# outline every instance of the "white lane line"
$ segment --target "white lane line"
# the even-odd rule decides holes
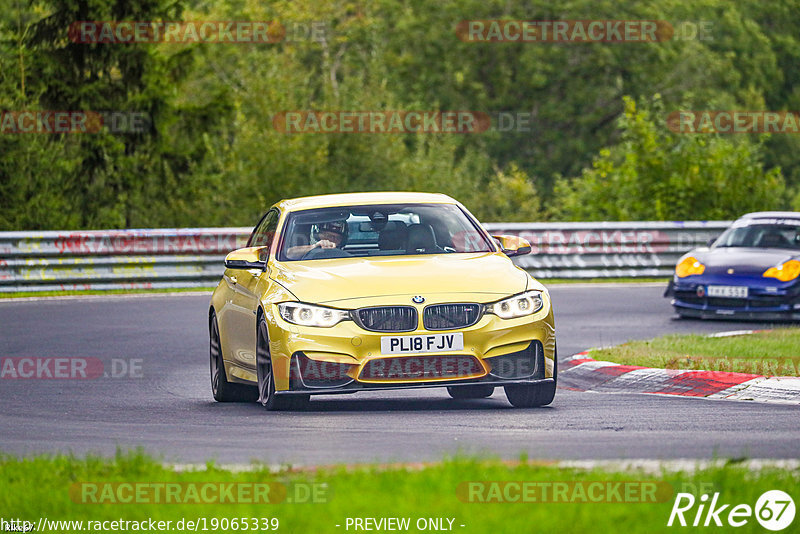
[[[594,469],[617,471],[625,471],[636,470],[651,474],[659,474],[664,471],[675,472],[683,471],[689,473],[706,469],[730,465],[739,466],[751,471],[766,469],[794,470],[800,468],[800,460],[792,459],[750,459],[731,463],[724,459],[707,460],[695,459],[680,459],[666,460],[644,459],[633,459],[631,460],[569,460],[557,462],[560,467],[585,469],[589,470]]]
[[[262,471],[266,470],[274,474],[290,470],[295,465],[285,464],[269,464],[250,463],[246,464],[227,464],[211,465],[212,469],[226,471],[233,473],[251,472]],[[209,467],[206,463],[200,463],[172,464],[168,463],[163,466],[176,472],[200,472],[207,471]]]
[[[598,288],[621,288],[644,287],[650,288],[655,287],[666,287],[667,281],[661,282],[585,282],[572,282],[552,283],[542,282],[547,288],[556,287],[560,290],[572,288],[577,289]]]
[[[672,472],[692,472],[731,465],[754,471],[767,469],[795,470],[800,469],[800,459],[750,459],[732,462],[726,459],[715,459],[711,460],[684,458],[666,460],[654,459],[606,460],[568,460],[554,461],[551,465],[563,468],[567,468],[591,470],[596,469],[611,471],[639,471],[650,474],[659,474],[665,471]],[[327,468],[336,467],[331,465],[306,465],[254,464],[222,464],[213,466],[214,469],[227,471],[234,473],[259,471],[267,469],[272,473],[284,472],[293,469],[315,469],[319,467]],[[208,464],[164,464],[165,468],[178,472],[193,471],[207,471]],[[419,462],[392,463],[389,469],[403,469],[405,464],[420,467]],[[368,469],[372,463],[357,464]],[[542,460],[531,460],[531,464],[541,464]],[[427,465],[433,467],[439,463],[433,462]],[[518,462],[510,462],[516,466]]]
[[[757,332],[756,330],[736,330],[734,331],[728,331],[720,332],[709,334],[705,337],[714,338],[719,338],[741,336],[753,334]]]

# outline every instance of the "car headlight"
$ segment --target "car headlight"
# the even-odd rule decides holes
[[[348,311],[302,303],[296,302],[278,303],[278,307],[281,317],[288,322],[302,326],[331,327],[344,320],[350,319],[350,315]]]
[[[485,313],[491,313],[503,319],[510,319],[530,315],[540,310],[544,305],[541,291],[529,291],[502,300],[497,302],[485,305]]]
[[[680,278],[686,277],[692,275],[698,275],[703,274],[706,266],[694,257],[689,256],[678,263],[675,270],[675,274]]]
[[[789,260],[778,266],[767,269],[762,276],[765,277],[775,278],[781,281],[785,282],[793,280],[800,276],[800,261],[796,260]]]

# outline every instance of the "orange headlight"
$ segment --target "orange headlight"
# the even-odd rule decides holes
[[[706,267],[698,260],[694,257],[691,256],[684,259],[680,262],[678,264],[675,271],[677,276],[681,278],[693,275],[698,275],[703,273]]]
[[[800,276],[800,261],[794,260],[790,260],[776,267],[771,267],[764,272],[762,276],[765,277],[775,278],[781,281],[785,282],[793,280]]]

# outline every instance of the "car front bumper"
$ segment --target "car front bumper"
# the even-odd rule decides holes
[[[673,297],[671,302],[677,313],[683,316],[707,319],[734,319],[764,321],[787,321],[800,320],[800,284],[770,284],[763,279],[727,278],[717,276],[713,278],[697,278],[693,280],[672,280],[664,294]],[[709,285],[744,286],[748,288],[748,298],[732,298],[710,297],[707,289]]]
[[[331,328],[301,327],[285,322],[274,309],[269,314],[270,346],[277,394],[316,394],[349,393],[359,391],[472,385],[478,384],[500,386],[512,384],[534,384],[554,381],[555,333],[552,310],[548,299],[542,309],[530,316],[506,320],[486,313],[474,326],[445,332],[421,330],[399,333],[366,331],[351,321],[345,321]],[[451,332],[463,333],[464,349],[439,353],[420,353],[404,355],[381,354],[381,338],[385,336],[425,335]],[[371,365],[386,370],[384,374],[366,374]],[[309,380],[308,368],[318,369]],[[460,367],[463,361],[470,361],[469,366]],[[400,371],[391,373],[394,366]]]

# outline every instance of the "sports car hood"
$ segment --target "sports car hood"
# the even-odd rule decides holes
[[[709,274],[724,273],[729,269],[733,269],[738,274],[754,274],[760,276],[766,269],[780,264],[799,255],[791,250],[782,249],[737,247],[720,247],[711,249],[699,249],[690,253],[706,266],[705,272]]]
[[[391,256],[385,257],[326,259],[275,263],[270,272],[270,277],[292,292],[299,300],[312,303],[331,303],[335,301],[383,296],[446,293],[466,293],[500,297],[525,291],[528,281],[527,273],[515,266],[505,255],[497,253],[455,253],[420,256]]]

